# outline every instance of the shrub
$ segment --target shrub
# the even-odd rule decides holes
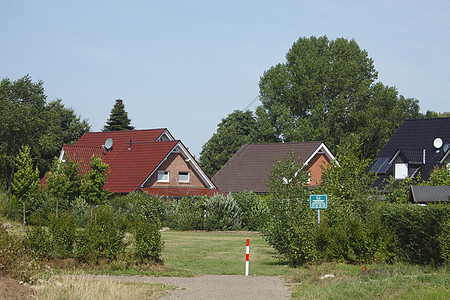
[[[161,234],[157,225],[148,222],[144,220],[135,224],[136,226],[134,234],[135,250],[135,258],[140,262],[144,262],[146,259],[152,262],[156,262],[160,261],[160,255],[163,249],[163,242],[161,239]]]
[[[161,197],[151,196],[147,194],[140,192],[133,192],[125,196],[121,196],[113,198],[110,202],[111,208],[112,206],[116,214],[124,216],[130,225],[142,219],[161,227],[163,222],[165,210]]]
[[[291,262],[295,264],[316,261],[317,253],[315,242],[318,227],[315,216],[309,208],[309,193],[306,183],[309,176],[306,171],[302,171],[301,159],[292,154],[286,156],[284,161],[278,160],[269,174],[269,181],[268,185],[270,194],[267,203],[270,217],[265,227],[262,232],[269,244],[274,247],[277,251]]]
[[[204,204],[205,213],[204,220],[204,229],[209,231],[218,230],[238,230],[242,228],[242,220],[241,222],[242,211],[241,210],[234,200],[232,196],[225,197],[217,194],[212,197],[207,199]]]
[[[439,238],[439,242],[441,250],[441,258],[444,263],[449,264],[450,264],[450,217],[447,217],[443,223],[441,227],[442,229]]]
[[[10,205],[10,194],[2,189],[0,187],[0,216],[6,216],[8,213]]]
[[[58,216],[51,214],[50,217],[49,231],[51,235],[56,258],[57,257],[62,258],[72,257],[73,253],[73,248],[76,237],[76,221],[73,215],[66,211],[60,211]]]
[[[168,226],[173,229],[178,230],[199,230],[204,229],[204,206],[206,199],[205,197],[191,197],[185,196],[178,200],[171,203],[167,206],[166,211],[165,218]]]
[[[29,254],[23,246],[23,242],[20,238],[10,234],[6,230],[7,226],[0,223],[0,276],[8,276],[25,282],[32,281],[32,277],[35,271],[40,268],[39,262]]]
[[[263,228],[268,218],[268,210],[266,202],[264,198],[255,194],[252,192],[243,191],[241,192],[233,193],[233,197],[242,212],[242,228],[248,230],[255,231],[259,230]]]
[[[82,227],[86,227],[89,221],[90,217],[90,210],[89,205],[83,198],[79,197],[75,198],[72,204],[71,210],[71,214],[75,217],[77,224],[77,226]]]
[[[78,233],[76,240],[74,251],[75,257],[79,260],[97,264],[100,259],[105,259],[109,262],[114,260],[124,253],[126,245],[123,240],[125,233],[125,228],[123,224],[123,220],[114,214],[112,208],[106,205],[102,205],[97,208],[96,214],[96,218],[91,220],[86,228]]]
[[[324,213],[319,227],[319,231],[317,243],[321,258],[330,261],[336,261],[350,263],[392,262],[397,254],[396,239],[393,231],[388,229],[382,222],[375,208],[375,202],[366,199],[362,201],[336,201],[333,197],[329,197],[328,208]]]
[[[29,250],[36,256],[42,258],[51,259],[53,250],[53,245],[54,245],[52,241],[51,236],[44,227],[40,226],[28,226],[26,229],[26,236],[24,240],[24,244],[25,248]]]
[[[427,264],[431,263],[436,264],[442,261],[441,251],[442,239],[440,244],[439,238],[443,229],[446,228],[445,221],[447,216],[450,215],[450,207],[445,205],[436,204],[438,205],[421,206],[409,204],[387,204],[379,212],[382,218],[383,223],[394,230],[398,240],[402,258],[410,263]]]

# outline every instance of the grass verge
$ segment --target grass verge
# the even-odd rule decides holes
[[[83,279],[65,278],[53,278],[46,282],[44,286],[35,286],[37,293],[35,298],[42,299],[65,299],[69,300],[82,299],[141,299],[157,299],[165,295],[167,290],[171,289],[171,287],[159,284],[154,284],[135,282],[121,282],[108,279],[94,280],[87,278]]]

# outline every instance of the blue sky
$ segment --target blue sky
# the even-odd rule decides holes
[[[100,131],[108,118],[115,99],[122,98],[133,125],[138,129],[166,127],[198,157],[203,145],[215,131],[220,120],[236,109],[245,109],[259,94],[258,82],[264,71],[276,64],[285,61],[285,54],[299,37],[326,36],[330,39],[340,37],[355,39],[361,48],[366,50],[373,60],[381,82],[389,86],[395,86],[402,96],[419,99],[421,111],[431,110],[442,112],[450,110],[450,0],[414,1],[377,0],[267,1],[164,0],[154,1],[76,1],[0,0],[0,25],[2,29],[2,41],[0,45],[0,77],[15,80],[27,74],[35,81],[42,80],[49,101],[60,98],[67,107],[72,107],[79,116],[88,119],[93,131]],[[256,102],[249,108],[254,109]]]

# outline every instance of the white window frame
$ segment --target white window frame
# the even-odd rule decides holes
[[[156,181],[161,182],[167,182],[167,184],[170,180],[170,178],[169,175],[170,177],[169,171],[158,171],[158,180]]]
[[[190,172],[188,171],[179,171],[178,174],[178,182],[181,183],[189,183],[190,181]],[[187,175],[187,180],[181,180],[180,172],[181,173],[186,173]],[[182,175],[185,176],[185,174]]]
[[[394,175],[395,179],[401,180],[402,179],[406,179],[408,176],[408,163],[396,163],[395,166],[394,171]]]

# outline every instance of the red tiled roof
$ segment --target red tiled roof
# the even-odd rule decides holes
[[[171,197],[194,196],[204,196],[211,197],[216,194],[220,194],[225,196],[227,194],[217,189],[202,188],[184,187],[147,187],[140,190],[149,194],[149,195],[162,196]]]
[[[122,131],[102,132],[92,132],[84,134],[74,145],[65,145],[63,147],[66,159],[74,160],[78,165],[80,174],[86,174],[90,169],[89,165],[92,155],[96,155],[102,158],[103,161],[109,165],[109,173],[104,188],[114,193],[126,193],[138,190],[145,182],[158,168],[168,156],[177,146],[187,150],[179,140],[173,140],[173,138],[166,128],[160,129]],[[185,189],[182,194],[189,193],[193,195],[212,195],[220,191],[213,189],[205,188],[203,189],[196,188],[192,189]],[[108,138],[113,140],[113,147],[108,151],[103,146]],[[163,141],[158,139],[164,135],[170,140]],[[211,181],[210,186],[214,186]]]
[[[131,148],[114,149],[106,155],[103,161],[109,165],[110,173],[104,188],[109,190],[114,193],[127,193],[137,190],[151,174],[163,161],[171,152],[180,141],[161,141],[159,142],[153,142],[133,143]]]
[[[137,130],[114,131],[102,132],[89,132],[85,134],[74,144],[78,146],[102,147],[107,139],[110,138],[113,140],[113,149],[120,150],[118,149],[128,148],[130,144],[130,138],[132,141],[132,143],[139,142],[143,142],[156,141],[165,131],[169,132],[164,128],[159,129]]]
[[[78,146],[76,145],[63,145],[64,153],[66,160],[70,160],[76,162],[79,175],[83,175],[89,172],[90,168],[90,162],[93,155],[97,157],[103,158],[105,152],[103,148],[101,147]]]

